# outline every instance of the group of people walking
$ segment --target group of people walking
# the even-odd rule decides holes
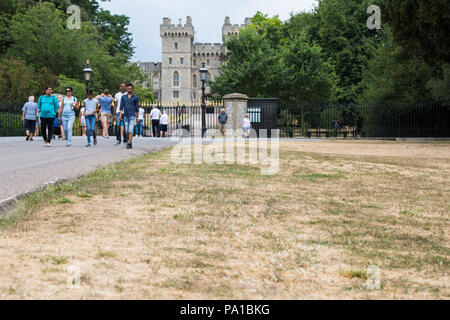
[[[80,105],[71,87],[66,88],[65,96],[54,96],[52,87],[46,87],[44,94],[40,96],[36,104],[34,97],[29,97],[29,101],[24,105],[22,119],[25,123],[26,141],[33,141],[33,136],[38,136],[40,123],[45,146],[50,148],[55,127],[61,128],[61,135],[66,141],[66,147],[71,147],[72,143],[73,129],[76,117],[76,112],[80,112],[80,121],[83,136],[87,136],[86,148],[97,144],[96,124],[99,118],[102,124],[102,134],[105,139],[109,139],[109,128],[110,124],[115,127],[117,145],[121,145],[122,140],[127,149],[132,149],[133,136],[142,137],[145,111],[139,104],[139,99],[133,92],[134,88],[133,84],[121,83],[119,91],[113,98],[106,89],[101,95],[95,97],[92,90],[88,91],[88,96],[83,102],[83,106],[80,111]],[[169,118],[166,113],[163,113],[154,105],[151,114],[153,137],[167,137]]]

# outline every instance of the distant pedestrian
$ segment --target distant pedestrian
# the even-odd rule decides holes
[[[143,127],[144,121],[145,109],[140,106],[139,111],[138,120],[137,118],[136,133],[137,137],[142,137],[143,133]]]
[[[33,134],[35,133],[36,129],[36,124],[38,117],[38,109],[34,96],[30,96],[27,103],[23,106],[22,110],[23,112],[22,117],[22,121],[23,121],[25,125],[26,135],[26,141],[33,141]]]
[[[61,118],[62,109],[61,106],[63,100],[63,96],[61,95],[57,95],[59,106],[58,112],[56,118],[56,122],[54,122],[54,131],[57,124],[59,128],[58,132],[58,139],[65,140],[66,140],[65,134],[62,121]]]
[[[168,113],[164,111],[162,115],[161,114],[160,123],[160,134],[161,138],[166,137],[167,137],[168,128],[169,122],[169,118],[167,114]]]
[[[128,135],[127,149],[132,149],[132,142],[133,138],[134,128],[135,121],[139,114],[139,98],[133,94],[133,84],[127,84],[127,89],[128,93],[122,96],[121,100],[120,109],[120,118],[123,119],[125,128],[125,135]]]
[[[127,135],[125,134],[124,127],[123,119],[121,120],[120,116],[121,100],[122,96],[126,95],[127,93],[127,86],[125,82],[120,83],[120,90],[121,91],[116,94],[114,99],[115,103],[114,105],[115,121],[116,138],[117,140],[116,145],[120,145],[121,143],[121,139],[123,136],[123,141],[125,145],[127,142]]]
[[[40,126],[39,121],[39,112],[37,116],[35,131],[34,134],[35,137],[39,136],[39,124]]]
[[[152,108],[150,115],[151,120],[152,124],[152,133],[153,137],[159,137],[160,126],[160,122],[161,112],[157,107],[156,105],[153,105]]]
[[[111,117],[111,106],[114,100],[112,96],[109,94],[109,90],[105,89],[102,95],[97,97],[96,99],[99,100],[101,108],[101,120],[103,131],[103,137],[107,139],[109,139],[109,124]]]
[[[226,135],[226,126],[228,122],[228,116],[226,113],[225,109],[221,109],[221,112],[218,117],[218,123],[219,129],[223,137],[227,136]]]
[[[93,92],[91,89],[88,93],[88,98],[84,100],[85,108],[85,110],[84,114],[86,119],[87,133],[87,143],[86,147],[91,147],[91,132],[93,136],[93,140],[94,145],[97,145],[97,136],[95,130],[96,118],[97,120],[96,114],[98,113],[99,101],[95,99],[94,100]]]
[[[87,133],[86,126],[86,118],[84,114],[85,114],[85,107],[82,107],[80,110],[80,115],[79,117],[80,121],[80,125],[82,129],[82,136],[87,136],[86,131]]]
[[[45,94],[40,96],[38,102],[38,108],[40,115],[40,120],[42,129],[42,133],[44,140],[44,146],[49,147],[51,146],[51,142],[53,134],[53,123],[59,109],[58,104],[58,98],[52,95],[53,91],[52,87],[45,87]]]
[[[77,98],[73,96],[73,89],[70,87],[66,87],[66,96],[62,98],[61,105],[61,110],[62,108],[61,116],[63,131],[66,138],[66,147],[71,147],[72,141],[73,131],[73,127],[76,115],[76,110],[77,112],[79,107],[78,103]]]
[[[249,118],[249,114],[246,114],[243,120],[243,132],[244,138],[249,138],[251,127],[251,123]]]

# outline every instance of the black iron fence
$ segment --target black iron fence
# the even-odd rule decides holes
[[[282,104],[278,110],[277,124],[281,137],[341,137],[380,138],[403,137],[450,137],[450,104],[383,105],[371,105],[367,104],[349,105],[315,104],[296,105]]]
[[[329,137],[355,138],[416,137],[450,137],[450,104],[392,105],[360,105],[309,104],[297,105],[280,103],[273,99],[250,99],[248,106],[248,111],[252,125],[254,129],[279,129],[281,137],[287,138],[302,137],[324,138]],[[169,118],[168,134],[173,135],[177,129],[184,129],[194,135],[196,130],[201,130],[201,109],[200,105],[188,106],[161,106],[157,106],[162,112],[166,112]],[[24,135],[24,125],[21,119],[22,115],[22,104],[0,103],[0,136],[19,136]],[[217,117],[223,104],[217,103],[207,107],[206,124],[207,129],[217,128]],[[151,108],[149,103],[142,103],[145,112],[143,126],[143,136],[152,136],[152,131],[150,115]],[[82,135],[82,129],[78,113],[74,125],[74,135]],[[102,130],[100,122],[97,127],[100,135]],[[110,136],[114,135],[114,129],[110,126]]]
[[[169,118],[168,133],[169,136],[173,135],[178,129],[184,129],[185,134],[189,134],[193,136],[201,133],[202,120],[201,107],[197,105],[193,106],[188,106],[184,105],[178,106],[165,106],[157,105],[161,112],[165,112]],[[24,123],[22,121],[22,108],[23,104],[11,103],[0,103],[0,136],[23,136],[25,133]],[[206,108],[206,129],[217,128],[217,117],[223,107],[220,103],[211,103]],[[151,103],[143,102],[142,104],[145,111],[144,115],[142,136],[148,137],[152,137],[152,124],[150,114],[152,108]],[[73,129],[74,136],[81,136],[83,132],[79,114],[77,111]],[[109,127],[109,136],[115,136],[115,129],[112,125],[116,118],[115,116],[110,118]],[[99,117],[96,128],[100,136],[102,133],[102,125]],[[201,130],[198,132],[195,130]]]

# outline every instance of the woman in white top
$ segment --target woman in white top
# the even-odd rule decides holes
[[[137,137],[142,137],[143,132],[143,128],[145,111],[142,107],[143,106],[140,106],[139,111],[136,127],[136,133]]]
[[[86,119],[84,115],[85,113],[85,107],[82,107],[80,111],[80,122],[82,129],[82,135],[83,137],[87,136],[86,121]]]
[[[244,138],[249,138],[251,127],[251,123],[249,119],[249,114],[246,114],[243,120],[243,132]]]

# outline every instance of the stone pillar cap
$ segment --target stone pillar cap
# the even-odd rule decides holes
[[[247,95],[238,93],[231,93],[233,94],[228,94],[223,97],[223,99],[235,99],[248,100],[250,99]]]

